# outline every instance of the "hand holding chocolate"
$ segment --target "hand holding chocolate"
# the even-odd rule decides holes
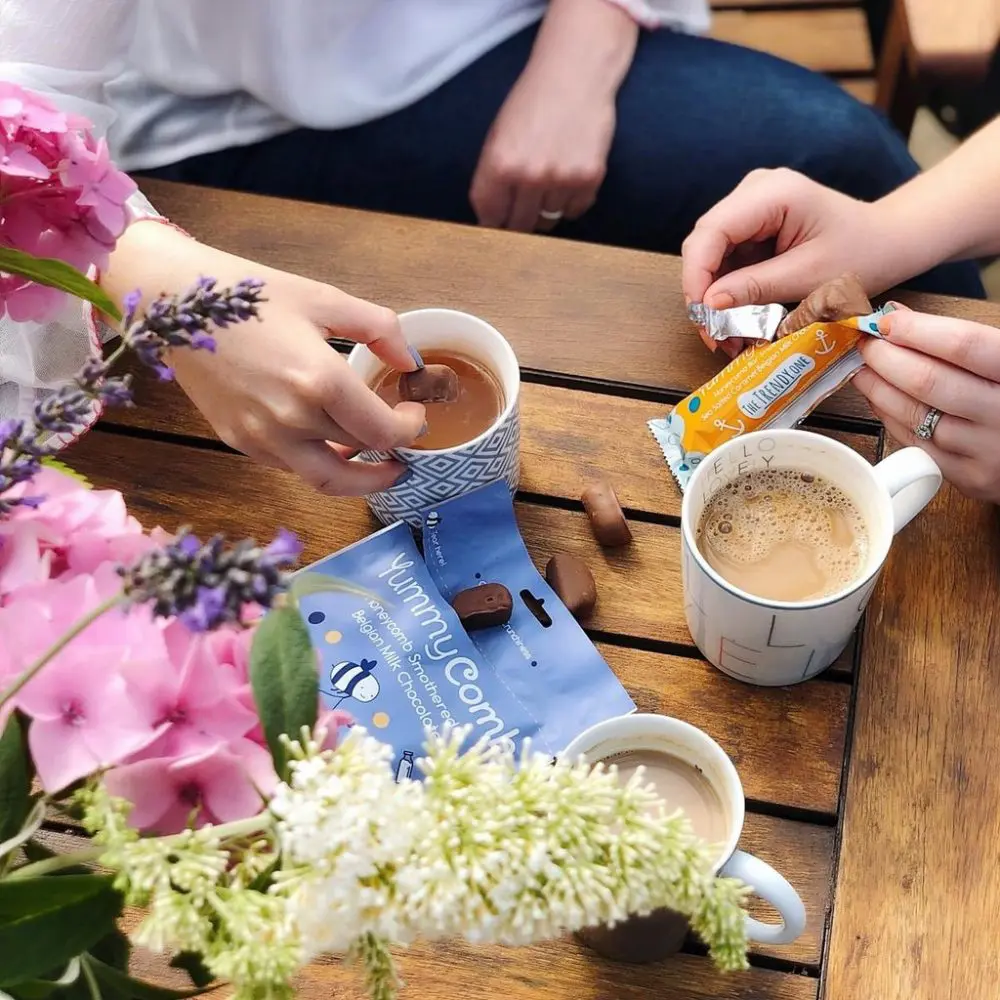
[[[861,336],[879,336],[878,321],[882,312],[874,311],[855,275],[846,275],[820,286],[776,326],[757,333],[758,342],[737,356],[723,371],[675,406],[667,417],[650,420],[648,425],[683,491],[695,468],[717,447],[736,436],[766,428],[796,427],[821,401],[844,385],[864,365],[856,345]]]
[[[849,273],[819,286],[791,312],[783,319],[777,330],[777,337],[780,338],[816,323],[836,322],[860,316],[868,316],[874,309],[857,274]]]

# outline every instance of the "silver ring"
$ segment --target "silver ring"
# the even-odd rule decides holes
[[[539,217],[547,221],[557,222],[564,217],[564,213],[561,211],[554,211],[540,210]]]
[[[942,416],[941,410],[931,407],[919,425],[913,429],[916,437],[924,441],[930,441]]]

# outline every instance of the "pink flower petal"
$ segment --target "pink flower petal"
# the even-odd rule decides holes
[[[170,773],[171,759],[162,758],[147,760],[115,768],[107,773],[104,780],[107,789],[111,795],[127,800],[134,806],[128,815],[131,826],[144,830],[156,826],[164,815],[175,803],[174,782]]]

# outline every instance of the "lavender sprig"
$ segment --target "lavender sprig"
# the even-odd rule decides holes
[[[157,617],[178,617],[193,631],[208,631],[227,623],[239,623],[242,610],[250,603],[269,608],[287,586],[288,570],[295,562],[303,547],[294,534],[282,528],[270,545],[262,547],[248,539],[227,547],[223,536],[216,536],[203,543],[186,528],[182,528],[172,543],[148,554],[132,566],[120,568],[125,596],[133,603],[148,603]]]
[[[214,351],[217,343],[208,330],[259,317],[263,283],[256,279],[244,279],[232,288],[217,289],[215,278],[201,277],[185,295],[153,301],[142,319],[137,318],[142,293],[135,291],[126,296],[123,345],[106,360],[95,358],[88,361],[72,382],[42,399],[34,408],[32,421],[10,420],[0,422],[0,518],[19,506],[37,506],[43,498],[26,496],[4,496],[12,487],[30,480],[41,470],[41,460],[63,449],[65,435],[80,436],[88,427],[96,407],[132,405],[129,376],[112,377],[109,370],[128,347],[163,379],[172,379],[173,371],[163,363],[163,353],[172,346]]]
[[[215,351],[216,340],[208,331],[213,327],[221,327],[259,317],[259,305],[265,301],[261,294],[264,283],[256,279],[245,279],[230,289],[217,289],[215,278],[201,277],[184,295],[158,299],[151,303],[142,319],[136,319],[140,296],[138,292],[131,293],[125,300],[124,342],[146,364],[153,368],[162,380],[173,379],[173,370],[163,362],[163,355],[169,348],[182,347]]]

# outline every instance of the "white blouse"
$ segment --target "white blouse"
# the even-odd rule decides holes
[[[121,0],[0,0],[0,78],[50,95],[60,107],[86,115],[108,138],[117,163],[126,170],[151,168],[231,146],[251,144],[296,127],[341,128],[377,119],[414,103],[544,14],[546,0]],[[91,344],[77,304],[68,304],[63,315],[42,327],[0,319],[0,418],[27,415],[37,393],[66,381],[85,360]],[[611,0],[647,27],[665,27],[694,33],[708,29],[708,0]],[[130,203],[136,217],[155,213],[140,195]]]

